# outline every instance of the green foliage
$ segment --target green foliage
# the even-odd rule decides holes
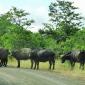
[[[67,28],[65,27],[71,28],[65,24],[69,24],[64,22],[66,21],[60,22],[60,23],[58,28],[54,27],[56,26],[52,24],[48,24],[44,23],[45,27],[44,29],[40,29],[39,33],[33,33],[30,31],[26,27],[26,25],[24,25],[24,22],[29,22],[31,21],[25,16],[28,14],[26,13],[22,10],[16,9],[18,8],[13,7],[11,10],[6,13],[2,15],[0,15],[0,31],[1,29],[0,34],[0,47],[4,47],[10,49],[10,50],[14,49],[29,48],[45,48],[53,50],[57,55],[63,54],[63,53],[67,51],[76,49],[80,50],[85,49],[85,44],[84,46],[85,40],[85,29],[83,28],[79,30],[78,31],[78,27],[76,31],[77,31],[76,34],[74,30],[71,30],[70,32],[70,28],[67,32],[71,34],[69,37],[69,35],[67,36],[65,32],[64,32],[62,28]],[[24,21],[22,20],[26,17],[26,20]],[[19,17],[20,23],[16,20],[18,20]],[[15,22],[13,21],[14,19],[15,21]],[[72,27],[71,24],[70,26]],[[69,3],[68,1],[67,3]]]
[[[56,0],[56,1],[51,3],[49,7],[49,12],[50,22],[49,23],[45,23],[44,25],[44,29],[40,30],[39,32],[42,34],[50,35],[56,40],[58,41],[56,42],[64,41],[70,36],[75,34],[78,30],[81,30],[78,28],[82,28],[80,26],[82,25],[81,20],[82,22],[83,16],[82,18],[78,12],[77,14],[76,10],[79,8],[73,6],[73,3],[68,1],[62,0]]]
[[[51,18],[51,20],[55,25],[60,27],[62,24],[63,22],[63,25],[67,25],[71,27],[72,29],[72,25],[74,28],[75,26],[79,26],[80,22],[79,20],[83,19],[81,18],[83,17],[80,17],[79,13],[74,12],[79,8],[73,6],[73,3],[68,1],[60,0],[56,0],[56,2],[50,4],[49,8],[50,12],[49,15]],[[68,27],[68,29],[69,29],[69,28]]]
[[[71,36],[67,39],[66,38],[66,42],[61,42],[58,44],[58,48],[61,48],[60,51],[62,53],[72,50],[85,50],[85,29],[78,31],[75,35]]]
[[[31,20],[26,17],[28,14],[29,13],[25,13],[25,11],[20,9],[20,10],[15,7],[14,6],[11,10],[6,13],[0,16],[0,31],[1,29],[0,34],[0,45],[1,47],[5,47],[11,49],[19,48],[17,49],[24,47],[29,46],[29,42],[28,42],[31,32],[26,29],[26,26],[30,26],[31,24],[32,22],[33,24],[33,20]]]
[[[30,19],[27,18],[29,14],[30,13],[25,12],[25,10],[19,9],[15,8],[17,7],[11,7],[13,8],[9,10],[6,14],[7,15],[9,20],[14,24],[21,26],[30,26],[32,22],[33,24],[34,20]]]

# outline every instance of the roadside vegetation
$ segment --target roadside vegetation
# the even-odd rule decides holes
[[[36,33],[34,33],[29,30],[31,25],[36,22],[35,20],[31,19],[30,18],[30,13],[25,12],[25,10],[16,8],[17,7],[12,7],[8,12],[0,15],[0,47],[6,48],[10,50],[10,52],[15,49],[28,48],[45,48],[53,50],[58,58],[58,61],[56,58],[56,69],[53,71],[52,72],[60,73],[64,75],[71,76],[79,77],[85,79],[85,70],[83,70],[83,71],[79,69],[79,64],[77,63],[74,69],[75,70],[70,70],[70,66],[67,61],[65,64],[61,64],[60,57],[61,54],[62,56],[65,52],[73,50],[85,50],[85,28],[83,24],[84,21],[82,16],[79,15],[81,14],[76,12],[76,10],[78,10],[78,8],[73,6],[73,3],[68,1],[60,0],[56,0],[56,2],[52,2],[49,7],[49,14],[48,12],[49,20],[51,20],[46,23],[43,23],[43,28],[42,28]],[[9,57],[9,61],[8,64],[9,68],[11,66],[16,67],[17,65],[16,60],[15,60],[11,57]],[[24,68],[30,68],[30,61],[22,61],[21,63],[21,67]],[[40,70],[47,70],[48,68],[48,63],[41,63],[40,66]]]

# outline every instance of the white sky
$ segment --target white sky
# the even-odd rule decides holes
[[[48,12],[49,8],[48,6],[49,6],[51,2],[56,1],[54,0],[1,0],[0,3],[0,14],[7,12],[12,6],[14,6],[18,8],[23,9],[30,13],[33,20],[34,18],[35,22],[32,26],[33,28],[31,30],[36,32],[38,29],[42,27],[42,23],[47,22],[49,18],[48,16]],[[77,7],[79,7],[79,11],[81,14],[81,16],[85,16],[85,7],[84,9],[85,4],[85,0],[67,0],[70,1],[74,2],[74,5]]]

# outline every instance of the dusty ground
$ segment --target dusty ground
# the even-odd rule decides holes
[[[25,69],[19,68],[21,69],[15,68],[0,68],[0,85],[85,85],[85,80],[84,80],[80,78],[81,79],[77,78],[74,78],[59,74],[60,73],[56,73],[49,71],[45,71],[37,70]]]

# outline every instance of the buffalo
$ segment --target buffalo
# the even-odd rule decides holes
[[[32,62],[31,67],[32,69],[33,67],[33,61],[35,64],[34,69],[39,69],[39,62],[44,62],[49,61],[49,68],[50,70],[53,64],[53,70],[55,67],[55,53],[53,51],[45,49],[41,49],[43,50],[32,50],[30,57],[31,59],[31,64]]]
[[[20,50],[16,50],[12,51],[12,56],[16,59],[18,63],[17,67],[20,68],[20,60],[26,60],[30,59],[29,53],[30,55],[31,49],[29,48],[24,48]]]
[[[61,60],[63,64],[67,59],[69,62],[70,62],[72,70],[74,67],[76,62],[79,62],[79,58],[78,58],[80,51],[70,51],[66,53],[62,56]]]
[[[80,64],[80,69],[81,67],[83,71],[84,70],[85,58],[85,50],[81,50],[83,51],[80,51],[79,56],[78,56]]]
[[[5,66],[6,68],[8,61],[8,55],[10,54],[9,50],[4,48],[0,48],[0,57],[1,63],[0,61],[0,66]]]

